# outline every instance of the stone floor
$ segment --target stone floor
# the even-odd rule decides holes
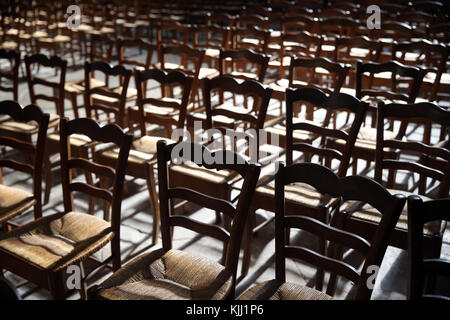
[[[161,247],[161,242],[152,247],[151,242],[152,219],[145,180],[127,178],[127,188],[122,205],[122,220],[121,247],[123,264],[139,254]],[[407,252],[398,248],[389,247],[386,253],[377,278],[372,299],[406,299]],[[259,232],[253,243],[251,265],[248,275],[238,279],[237,296],[253,284],[274,278],[275,274],[274,263],[274,227],[272,223]],[[174,247],[204,254],[219,259],[222,247],[219,242],[206,237],[197,237],[191,232],[180,229],[175,229],[174,238]],[[288,280],[295,281],[313,286],[315,269],[310,266],[289,259],[286,265]],[[4,275],[15,284],[20,286],[18,290],[23,299],[50,299],[49,293],[29,283],[23,283],[22,279],[7,271]],[[45,215],[63,210],[62,199],[62,192],[57,170],[54,175],[55,182],[52,190],[50,202],[44,206],[43,211]],[[4,183],[8,185],[19,185],[29,189],[30,183],[25,176],[18,174],[5,172]],[[192,217],[204,221],[212,221],[215,217],[214,213],[203,209],[194,211]],[[21,82],[19,92],[19,102],[23,105],[27,105],[30,101],[27,87],[25,82]],[[314,240],[304,233],[293,233],[293,243],[307,243],[314,244]],[[337,299],[345,298],[352,288],[352,284],[338,284]],[[444,238],[443,255],[450,258],[450,238],[448,229]],[[14,222],[22,224],[32,219],[32,211],[16,218]],[[81,69],[67,73],[67,80],[75,79],[84,77]],[[74,201],[78,210],[87,210],[87,200],[82,198]],[[55,112],[52,104],[42,103],[40,107],[49,112]],[[269,113],[277,114],[278,102],[274,101],[271,105]],[[107,257],[108,247],[96,254],[97,257]],[[96,279],[97,284],[111,274],[107,272]],[[46,70],[39,70],[49,78],[54,78],[54,74]],[[0,100],[11,99],[9,95],[1,93]],[[271,215],[271,213],[259,212],[258,217]],[[358,262],[358,257],[353,255],[348,258]],[[70,102],[66,99],[66,109],[70,110]],[[80,295],[76,294],[69,299],[78,299]],[[101,214],[100,206],[96,213]],[[81,96],[79,102],[81,104]]]

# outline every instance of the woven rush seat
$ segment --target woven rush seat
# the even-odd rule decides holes
[[[316,208],[324,205],[330,202],[331,196],[323,195],[311,186],[305,183],[294,183],[285,187],[285,197],[287,206],[290,203],[295,204],[299,204],[308,207],[312,208]],[[255,194],[255,198],[257,199],[260,197],[270,197],[272,200],[275,196],[275,183],[273,180],[268,183],[264,185],[257,188]],[[259,180],[263,181],[265,179],[262,178]]]
[[[229,184],[233,182],[235,178],[239,177],[236,173],[228,170],[219,170],[221,171],[210,170],[196,166],[194,163],[187,162],[182,165],[178,165],[170,167],[170,174],[173,175],[177,174],[185,177],[185,182],[188,187],[189,185],[189,178],[195,179],[198,184],[198,178],[206,182],[210,182],[212,187],[214,188],[214,184]]]
[[[32,134],[38,132],[39,129],[36,123],[37,122],[31,121],[26,123],[13,121],[11,120],[6,120],[1,122],[0,123],[0,130],[5,130],[17,132],[22,133]],[[59,116],[55,114],[50,114],[49,127],[54,127],[58,125],[59,120]]]
[[[436,73],[432,72],[428,72],[425,76],[423,80],[424,82],[429,83],[434,83],[436,78]],[[442,73],[440,80],[440,84],[446,84],[446,85],[450,84],[450,73]]]
[[[377,223],[381,222],[381,214],[375,209],[371,207],[363,206],[362,208],[358,209],[352,213],[352,217],[354,218],[372,222]],[[440,224],[436,221],[424,224],[424,235],[429,235],[442,234],[446,227],[446,221],[442,221]],[[404,231],[408,231],[407,218],[407,205],[406,203],[396,225],[396,229],[399,229]],[[392,194],[403,194],[407,197],[416,194],[407,191],[394,189],[386,189]],[[348,203],[347,209],[356,205],[356,202],[352,201]],[[432,199],[422,195],[419,196],[424,200],[422,201],[428,201]]]
[[[169,144],[177,142],[171,139],[155,136],[144,136],[133,141],[132,146],[129,153],[128,161],[133,162],[140,163],[150,161],[156,159],[157,145],[158,140],[165,140]],[[100,153],[102,157],[104,157],[117,159],[119,155],[119,148],[113,148]]]
[[[322,292],[309,287],[287,282],[283,283],[276,280],[271,280],[256,285],[245,291],[242,295],[238,297],[238,300],[256,300],[254,299],[263,300],[330,300],[334,298]]]
[[[84,92],[85,88],[83,79],[78,79],[74,80],[69,80],[65,82],[65,91],[72,92],[80,93],[80,94]],[[105,86],[105,83],[103,81],[92,78],[90,83],[90,87],[92,88],[101,87]]]
[[[84,146],[92,142],[92,140],[88,137],[84,135],[78,134],[74,134],[69,137],[69,142],[71,146],[74,146],[79,147]],[[58,143],[58,147],[59,145],[60,137],[60,133],[52,133],[47,136],[47,141],[50,143]]]
[[[19,188],[7,186],[0,184],[0,224],[4,223],[18,214],[31,207],[36,203],[33,194]]]
[[[361,127],[358,133],[357,138],[355,142],[355,148],[366,148],[376,150],[376,139],[377,129],[369,127]],[[395,139],[396,133],[389,130],[384,130],[384,140],[390,140]],[[336,139],[336,143],[340,145],[345,145],[347,142],[341,139]]]
[[[114,274],[102,284],[97,294],[101,298],[116,300],[124,299],[141,300],[183,300],[187,299],[202,300],[210,300],[223,299],[230,290],[232,281],[232,275],[226,271],[224,266],[206,257],[173,249],[164,253],[161,249],[136,258]]]
[[[87,253],[91,254],[97,251],[112,238],[114,234],[111,230],[111,225],[104,220],[88,214],[77,212],[70,212],[66,213],[58,213],[38,219],[24,226],[18,228],[4,235],[0,236],[0,250],[41,268],[55,271],[60,270],[76,262]]]

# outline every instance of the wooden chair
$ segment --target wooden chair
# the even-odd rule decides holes
[[[349,88],[354,89],[355,83],[357,63],[359,61],[363,63],[375,62],[379,62],[379,58],[383,47],[381,42],[372,40],[365,36],[358,36],[354,37],[340,37],[336,38],[334,56],[333,61],[341,63],[350,64],[352,68],[349,71],[349,75],[348,84],[344,84],[343,92],[355,95],[355,91],[350,90],[346,92],[344,89]]]
[[[392,193],[401,193],[406,195],[419,194],[424,200],[448,197],[450,184],[449,175],[450,151],[444,147],[428,145],[421,142],[401,140],[401,136],[391,138],[385,136],[384,123],[390,118],[406,121],[410,119],[425,118],[437,125],[441,125],[448,128],[450,124],[450,112],[430,103],[406,104],[385,104],[380,102],[378,107],[376,159],[375,168],[375,180],[386,185]],[[355,205],[353,208],[349,206],[345,220],[345,228],[359,234],[369,240],[379,222],[379,215],[368,209]],[[441,247],[442,237],[445,227],[445,223],[426,224],[423,231],[425,252],[428,257],[437,257]],[[405,208],[388,243],[398,248],[407,249],[407,225],[406,218],[407,208]],[[394,158],[386,151],[399,149],[399,156]],[[412,186],[407,183],[413,178]],[[387,169],[388,175],[382,175]],[[414,175],[419,176],[415,180]]]
[[[161,212],[161,229],[163,244],[161,249],[144,254],[136,258],[110,277],[99,286],[92,289],[92,295],[101,299],[136,299],[140,300],[155,299],[208,299],[234,299],[234,294],[241,239],[255,186],[261,169],[258,164],[248,163],[243,159],[239,159],[239,155],[225,151],[212,152],[203,146],[185,142],[167,146],[161,140],[158,144],[158,171],[159,193]],[[226,200],[209,196],[190,188],[171,187],[168,178],[169,162],[174,160],[175,147],[185,150],[181,156],[185,160],[194,161],[194,153],[197,147],[204,154],[224,161],[227,155],[239,161],[231,163],[205,163],[204,159],[198,162],[198,166],[219,170],[225,169],[234,171],[244,178],[243,190],[240,195],[236,206]],[[223,265],[203,255],[174,249],[172,242],[172,227],[183,227],[200,234],[209,236],[224,242]],[[218,226],[195,220],[178,214],[170,209],[170,204],[175,198],[190,201],[208,209],[221,211],[233,220],[232,230],[227,231]],[[164,266],[163,268],[153,267],[158,265]],[[188,155],[186,150],[193,151]]]
[[[205,68],[207,67],[202,68],[206,50],[194,48],[188,45],[160,45],[158,50],[159,62],[154,65],[156,68],[164,70],[178,70],[194,77],[194,81],[191,94],[189,109],[193,108],[197,98],[199,108],[202,104],[198,90],[202,88],[204,79],[217,76],[219,72],[215,69]],[[168,62],[171,56],[174,62]]]
[[[210,25],[208,26],[193,26],[192,33],[193,31],[193,46],[198,49],[205,50],[205,55],[204,60],[208,63],[208,67],[211,68],[219,69],[219,60],[220,50],[228,50],[230,47],[231,29],[228,27],[222,27],[214,25]]]
[[[0,267],[8,270],[50,291],[54,299],[65,299],[69,293],[64,283],[63,274],[68,266],[78,264],[110,242],[112,255],[100,264],[100,268],[112,261],[113,271],[117,270],[121,267],[120,244],[120,217],[123,186],[126,162],[132,139],[132,135],[124,134],[117,125],[108,125],[101,127],[94,121],[90,119],[76,119],[71,121],[61,118],[60,126],[61,142],[61,173],[63,189],[64,211],[40,218],[0,236]],[[68,138],[74,134],[80,134],[87,135],[91,139],[106,143],[115,143],[120,149],[120,155],[115,168],[100,166],[86,159],[69,157]],[[74,211],[73,196],[74,191],[84,193],[105,200],[111,204],[111,222],[102,219],[85,213]],[[113,191],[79,181],[72,181],[70,171],[76,168],[90,171],[101,177],[113,180]],[[86,278],[90,276],[82,274],[82,297],[86,287]]]
[[[11,67],[11,68],[4,71],[0,69],[0,77],[8,80],[12,83],[12,87],[6,87],[0,84],[0,91],[7,92],[12,92],[14,101],[18,101],[18,95],[19,73],[20,59],[20,55],[17,51],[0,49],[0,61],[7,60]]]
[[[184,45],[188,44],[189,36],[191,32],[191,26],[182,24],[176,21],[168,21],[160,20],[157,31],[157,44],[159,45],[163,44],[168,45]]]
[[[403,195],[392,195],[378,183],[368,178],[359,176],[343,177],[338,177],[328,168],[312,163],[301,163],[286,167],[280,162],[275,181],[276,216],[275,221],[275,279],[261,283],[247,290],[238,298],[244,300],[251,299],[266,300],[270,299],[299,300],[328,300],[335,294],[336,284],[328,282],[326,293],[322,291],[322,283],[313,288],[288,281],[286,274],[286,258],[292,258],[301,260],[318,268],[323,268],[333,274],[337,274],[354,283],[353,299],[360,300],[369,300],[373,291],[366,285],[369,276],[368,267],[373,265],[380,266],[387,247],[389,238],[406,200]],[[364,239],[355,234],[343,231],[338,224],[331,225],[304,215],[302,211],[291,212],[287,208],[287,200],[290,192],[285,188],[293,183],[301,183],[310,185],[323,195],[329,195],[341,201],[356,200],[366,203],[381,213],[382,219],[370,241]],[[328,249],[330,254],[326,255],[322,252],[317,252],[301,244],[297,244],[290,240],[285,230],[297,229],[308,232],[320,238],[326,238],[329,242]],[[343,260],[341,255],[334,254],[334,249],[342,246],[360,252],[364,257],[364,262],[361,270],[349,262]]]
[[[318,161],[328,167],[336,167],[336,159],[338,162],[337,173],[339,177],[345,176],[349,165],[350,157],[356,138],[367,108],[367,104],[351,96],[341,93],[333,93],[328,96],[321,90],[314,88],[300,88],[295,90],[287,88],[286,93],[286,116],[285,139],[280,139],[280,144],[286,148],[286,160],[289,165],[300,160],[298,156],[294,151],[303,152],[303,162],[311,162],[314,156],[318,156]],[[327,223],[335,203],[335,199],[323,196],[315,190],[303,184],[289,187],[288,209],[290,212],[301,211],[303,215],[307,215]],[[252,213],[249,217],[249,228],[246,235],[246,243],[243,267],[243,274],[247,273],[250,263],[252,238],[256,233],[273,220],[273,218],[266,219],[260,224],[256,226],[256,210],[260,209],[275,213],[274,183],[273,185],[274,173],[269,173],[262,177],[259,182],[255,194]],[[306,103],[312,104],[326,112],[323,122],[302,120],[294,117],[294,103]],[[351,112],[354,116],[351,129],[346,131],[329,127],[331,114],[336,110]],[[331,139],[346,140],[346,149],[342,152],[328,146]],[[324,250],[323,242],[320,249]]]
[[[289,69],[291,61],[294,57],[315,58],[320,57],[321,52],[321,48],[323,41],[322,37],[313,35],[305,31],[304,32],[294,33],[288,33],[282,32],[277,45],[269,46],[269,50],[274,50],[276,53],[275,58],[271,58],[268,65],[268,69],[278,69],[278,80],[281,81],[286,78],[286,73]]]
[[[427,100],[431,102],[439,100],[438,95],[445,96],[446,89],[450,88],[450,74],[446,72],[446,65],[449,54],[449,47],[442,44],[435,44],[425,40],[421,40],[419,41],[398,43],[393,45],[392,54],[393,55],[392,59],[400,62],[406,65],[418,66],[428,71],[423,79],[421,96],[417,102],[423,102]]]
[[[87,118],[94,119],[101,123],[114,123],[118,125],[122,128],[126,128],[128,124],[126,108],[127,89],[132,72],[120,65],[114,67],[102,61],[97,61],[92,63],[85,62],[84,70],[86,87],[84,91],[84,106],[86,110]],[[48,134],[47,140],[45,162],[46,160],[46,179],[45,202],[46,204],[49,200],[52,183],[52,174],[51,170],[55,163],[51,161],[51,156],[59,153],[60,137],[58,133]],[[97,146],[86,135],[76,135],[71,137],[70,142],[72,152],[81,157],[89,159],[89,150]],[[123,85],[116,88],[104,86],[95,86],[91,87],[92,80],[96,72],[103,74],[104,78],[115,76],[123,78]],[[107,80],[99,80],[104,83]]]
[[[64,89],[67,66],[67,61],[55,56],[50,57],[39,53],[31,56],[26,56],[24,60],[25,60],[28,87],[31,103],[37,105],[39,100],[49,101],[55,103],[55,114],[50,114],[50,126],[52,127],[57,125],[59,117],[65,117],[64,98]],[[32,72],[32,67],[34,64],[55,69],[55,73],[59,73],[59,78],[57,82],[52,82],[38,76]],[[49,88],[46,90],[51,90],[53,95],[44,94],[42,89],[38,91],[35,87],[37,86],[43,86]]]
[[[24,212],[34,205],[34,216],[36,220],[42,216],[42,169],[45,140],[49,119],[49,115],[42,112],[40,108],[34,105],[30,105],[24,108],[15,101],[5,100],[0,103],[0,114],[9,116],[11,120],[17,123],[27,123],[34,120],[37,133],[37,140],[34,144],[31,139],[22,139],[7,132],[0,131],[0,141],[3,148],[7,148],[9,150],[3,150],[0,162],[0,222],[3,226],[4,231],[8,231],[7,221]],[[31,176],[32,188],[32,192],[27,191],[15,186],[7,186],[2,183],[2,168],[12,169],[16,172],[21,172]],[[17,154],[22,154],[18,158]]]
[[[375,121],[377,108],[375,104],[377,101],[413,103],[418,95],[426,70],[416,67],[404,65],[395,61],[384,63],[367,63],[357,62],[356,81],[356,98],[370,102],[368,112],[371,116],[371,126],[366,124],[361,127],[355,146],[352,157],[354,158],[353,167],[353,174],[357,175],[357,162],[359,158],[364,160],[368,163],[362,172],[367,172],[370,168],[370,164],[375,160],[376,136]],[[392,122],[385,130],[385,138],[391,138],[396,136]],[[409,87],[405,90],[399,88],[398,83],[401,80],[409,80]],[[380,86],[376,86],[375,78],[378,74],[378,79],[383,79],[384,83],[388,82],[389,87]],[[342,91],[350,94],[353,90],[346,88]],[[403,133],[406,128],[400,129]],[[396,156],[391,151],[391,156]],[[334,146],[339,149],[339,146]]]
[[[412,300],[435,299],[448,301],[449,296],[448,290],[445,292],[428,292],[423,290],[427,288],[426,282],[427,276],[435,278],[440,275],[446,276],[450,267],[448,259],[444,259],[437,255],[435,259],[424,259],[424,240],[423,229],[426,224],[435,221],[450,221],[450,198],[444,199],[424,201],[418,196],[410,196],[408,199],[408,299]]]
[[[264,78],[267,68],[268,63],[270,58],[266,55],[254,51],[250,49],[244,50],[222,50],[219,57],[219,69],[220,75],[229,75],[235,78],[245,80],[256,80],[262,83],[264,82]],[[242,69],[238,69],[239,65]],[[232,63],[226,63],[230,61]]]
[[[255,27],[250,27],[246,29],[236,28],[232,30],[231,35],[232,48],[235,50],[239,50],[250,49],[254,51],[259,53],[266,54],[270,38],[270,34],[269,31]]]
[[[112,63],[113,52],[116,42],[110,36],[101,34],[92,34],[90,37],[90,41],[89,52],[85,52],[88,54],[90,63],[97,61],[103,61],[107,63]],[[64,87],[65,93],[65,97],[70,100],[74,111],[75,118],[79,118],[78,107],[78,97],[83,96],[85,89],[84,77],[81,79],[75,79],[67,80]],[[90,84],[91,88],[105,86],[109,86],[109,78],[107,75],[104,82],[92,77]]]
[[[290,62],[288,79],[281,79],[270,85],[274,90],[274,98],[280,100],[280,115],[282,115],[282,103],[285,98],[285,90],[288,88],[314,87],[329,93],[333,92],[335,93],[339,92],[344,83],[351,65],[335,63],[326,58],[319,57],[317,58],[306,58],[293,56]],[[313,117],[313,108],[307,107],[306,112],[306,119],[311,120]]]
[[[187,107],[192,86],[193,78],[178,71],[172,71],[168,72],[156,69],[151,69],[143,71],[135,70],[135,79],[138,90],[138,108],[129,108],[130,122],[139,124],[141,136],[134,139],[132,145],[126,168],[126,174],[137,178],[146,179],[152,213],[153,221],[153,229],[152,236],[153,244],[157,244],[159,232],[159,210],[154,173],[154,168],[156,164],[156,143],[160,140],[175,142],[171,139],[173,126],[180,129],[184,128]],[[160,100],[154,97],[147,97],[145,92],[146,84],[151,81],[157,81],[161,87],[169,86],[175,83],[182,87],[182,99],[165,98],[164,94]],[[98,163],[106,165],[112,165],[117,161],[119,154],[117,148],[109,148],[109,149],[97,151],[94,156]],[[154,125],[163,126],[164,132],[162,136],[155,135],[154,131],[149,131],[149,125]]]

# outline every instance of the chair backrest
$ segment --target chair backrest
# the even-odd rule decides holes
[[[161,68],[167,70],[166,62],[168,62],[167,56],[169,55],[174,59],[178,59],[178,66],[177,70],[184,72],[197,78],[199,74],[204,58],[205,54],[205,50],[194,48],[189,45],[160,45],[158,51],[159,60]]]
[[[266,16],[261,15],[255,12],[250,13],[250,12],[241,15],[236,18],[235,25],[236,29],[246,29],[254,27],[257,27],[262,30],[265,30],[269,28],[269,18]]]
[[[281,30],[285,33],[292,33],[296,34],[300,32],[304,32],[315,33],[317,28],[318,21],[311,16],[306,14],[298,14],[294,13],[288,13],[281,21]]]
[[[219,57],[219,69],[220,75],[229,75],[239,79],[248,80],[252,79],[263,83],[268,64],[270,57],[264,54],[256,52],[250,49],[244,50],[221,50]],[[236,70],[235,64],[238,62],[242,62],[245,64],[245,68],[243,72]],[[228,60],[232,60],[230,66],[232,70],[229,73],[225,64]]]
[[[91,34],[90,37],[90,49],[89,56],[90,62],[99,61],[103,61],[109,63],[111,63],[113,59],[113,52],[115,45],[116,47],[116,42],[113,38],[106,34]]]
[[[335,273],[353,282],[356,290],[354,299],[370,299],[372,291],[367,285],[367,281],[370,274],[367,270],[369,266],[380,266],[387,247],[390,236],[395,227],[406,200],[405,195],[392,195],[382,186],[370,178],[359,176],[349,176],[340,178],[327,168],[313,163],[301,163],[286,167],[280,162],[275,178],[275,197],[276,201],[275,226],[276,280],[286,282],[285,263],[286,258],[295,258],[313,265],[331,273]],[[355,234],[306,216],[298,215],[285,215],[285,186],[292,183],[305,183],[313,187],[322,194],[326,194],[344,201],[353,200],[368,204],[381,213],[382,217],[371,242]],[[365,258],[362,268],[359,272],[357,267],[333,253],[325,255],[305,247],[288,242],[285,238],[286,230],[292,228],[307,231],[318,237],[329,241],[328,248],[342,247],[360,252]],[[327,294],[334,294],[335,285],[327,285]]]
[[[435,101],[437,93],[439,89],[441,77],[446,70],[446,65],[450,51],[449,47],[442,44],[438,44],[425,40],[421,40],[419,41],[397,43],[393,45],[392,52],[392,60],[396,60],[407,65],[417,66],[428,70],[424,80],[429,76],[429,73],[433,73],[435,75],[434,80],[430,94],[428,98],[429,101]]]
[[[240,83],[232,77],[228,76],[219,76],[212,79],[205,79],[204,84],[204,96],[206,116],[205,124],[207,129],[212,128],[219,130],[225,135],[229,134],[228,130],[235,130],[237,124],[242,124],[245,129],[253,128],[256,132],[256,150],[248,150],[257,153],[251,155],[253,159],[258,159],[259,153],[259,130],[263,129],[268,107],[273,90],[268,87],[264,88],[262,84],[254,80],[245,80]],[[253,101],[252,105],[247,108],[243,107],[234,107],[221,104],[217,106],[212,106],[212,93],[217,90],[222,94],[226,92],[247,97],[251,97]],[[215,117],[225,117],[231,120],[231,123],[227,122],[216,121]],[[248,134],[245,132],[238,132],[250,139],[255,137],[250,137],[252,133]],[[235,145],[233,150],[237,150]],[[230,142],[235,144],[235,141]]]
[[[191,26],[182,24],[176,21],[168,21],[160,20],[157,31],[157,44],[178,45],[186,45],[188,42],[191,29]]]
[[[320,89],[329,93],[333,92],[335,93],[339,92],[351,67],[350,65],[335,63],[326,58],[321,57],[317,58],[292,58],[289,70],[289,87],[293,88],[308,87],[314,87]],[[316,68],[320,68],[324,69],[329,73],[325,76],[331,77],[333,83],[331,86],[320,84],[320,79],[318,79],[324,75],[316,72]],[[299,81],[295,81],[299,74],[302,78]]]
[[[120,38],[117,42],[118,62],[121,65],[130,65],[141,68],[145,69],[149,69],[154,51],[156,46],[142,39],[128,39]],[[133,55],[136,55],[136,50],[137,48],[140,56],[142,51],[144,51],[144,61],[135,59],[132,59],[132,55],[130,55],[130,51],[133,50]]]
[[[280,56],[289,56],[310,58],[321,57],[321,49],[323,42],[323,38],[320,36],[311,34],[305,30],[304,32],[294,33],[289,33],[283,32],[280,38],[280,44],[281,52]]]
[[[415,35],[415,28],[405,23],[396,21],[382,21],[380,29],[374,29],[370,30],[371,37],[372,39],[380,41],[380,38],[384,39],[388,42],[397,41],[410,41]]]
[[[337,62],[347,63],[351,64],[356,70],[356,65],[357,61],[368,62],[379,62],[380,54],[383,48],[382,43],[378,41],[372,40],[365,36],[359,36],[357,37],[340,37],[336,38],[334,56],[334,61]]]
[[[33,195],[36,201],[35,208],[35,218],[42,217],[42,172],[45,144],[49,119],[49,115],[45,113],[36,105],[29,105],[24,108],[15,101],[8,100],[0,101],[0,115],[8,115],[13,121],[26,123],[33,121],[38,125],[37,139],[35,143],[15,137],[9,132],[0,136],[0,145],[11,148],[23,154],[23,161],[16,158],[10,158],[11,153],[2,153],[0,160],[0,170],[5,167],[28,174],[32,177],[33,189]]]
[[[232,48],[237,50],[240,49],[250,49],[260,53],[266,53],[270,38],[270,32],[266,30],[262,29],[258,27],[250,27],[244,29],[236,28],[232,30],[232,35],[231,40],[232,44]]]
[[[236,16],[223,12],[213,12],[210,17],[210,21],[209,24],[213,26],[216,25],[216,26],[232,28],[234,27],[235,23]]]
[[[12,87],[5,87],[0,82],[0,91],[9,92],[13,92],[13,99],[18,102],[18,95],[19,73],[20,59],[20,55],[17,51],[11,50],[0,49],[0,62],[3,64],[4,59],[12,66],[4,71],[0,68],[0,78],[5,78],[12,82]]]
[[[327,96],[323,91],[315,88],[300,88],[295,90],[288,88],[286,91],[286,160],[289,165],[293,163],[293,151],[301,151],[307,159],[313,155],[317,155],[324,160],[327,166],[330,167],[332,159],[336,159],[340,161],[338,172],[338,176],[344,176],[348,168],[351,154],[361,125],[368,107],[367,103],[363,102],[352,96],[342,93],[333,93]],[[299,102],[311,104],[318,108],[322,108],[326,110],[326,115],[322,124],[309,121],[302,121],[294,123],[294,112],[293,108],[294,104]],[[343,110],[354,114],[354,120],[349,130],[337,129],[329,128],[331,113]],[[346,142],[343,150],[331,149],[327,144],[328,139],[342,139]],[[297,137],[294,131],[301,130],[303,138]],[[317,145],[312,144],[321,136],[321,142]]]
[[[124,128],[125,122],[125,107],[129,82],[132,73],[133,72],[120,65],[114,66],[102,61],[96,61],[91,63],[86,62],[84,67],[85,77],[85,81],[84,102],[87,116],[92,119],[94,118],[93,111],[94,111],[98,121],[100,119],[100,115],[98,111],[102,111],[106,117],[106,121],[115,123]],[[91,80],[95,75],[96,71],[102,73],[105,77],[118,76],[122,85],[116,90],[107,86],[101,86],[91,87]]]
[[[54,103],[56,108],[56,112],[60,117],[64,116],[64,100],[65,96],[64,89],[67,65],[67,61],[55,56],[49,57],[42,54],[38,53],[30,56],[26,56],[25,59],[28,87],[30,95],[30,99],[32,104],[38,105],[38,100],[50,101]],[[36,64],[55,69],[60,72],[58,81],[54,82],[45,79],[37,76],[32,71],[32,65]],[[49,88],[46,90],[51,90],[52,94],[50,95],[45,94],[35,88],[38,85]],[[56,96],[52,95],[56,93]]]
[[[414,300],[423,299],[450,300],[450,295],[449,291],[444,293],[434,292],[424,292],[426,280],[426,275],[435,277],[442,276],[450,277],[450,260],[441,258],[424,259],[424,237],[423,232],[424,224],[436,221],[450,221],[450,198],[426,201],[425,202],[418,196],[409,196],[407,205],[408,209],[408,290],[407,295],[408,299]]]
[[[193,45],[195,48],[210,49],[228,49],[230,45],[230,28],[214,25],[208,26],[195,26],[192,28],[193,36]]]
[[[110,204],[111,212],[111,226],[112,230],[108,228],[104,232],[114,232],[115,241],[119,244],[120,236],[121,214],[121,207],[126,165],[133,137],[131,134],[126,134],[115,124],[108,124],[102,127],[94,120],[86,118],[81,118],[68,121],[64,118],[60,118],[60,147],[61,169],[61,179],[62,183],[64,208],[65,212],[70,212],[74,210],[73,196],[73,192],[80,192],[91,197],[104,200]],[[94,142],[109,144],[110,143],[114,144],[119,150],[119,155],[114,167],[107,166],[95,163],[95,160],[71,156],[69,140],[71,135],[85,135]],[[78,181],[73,182],[71,170],[76,169],[85,171],[112,182],[112,191],[104,185],[100,184],[100,186]],[[120,246],[117,246],[111,250],[119,250],[113,254],[120,256]]]
[[[399,132],[398,136],[393,139],[386,139],[384,136],[384,121],[388,119],[399,120],[404,122],[413,121],[417,119],[425,119],[435,125],[442,125],[447,131],[450,126],[450,112],[434,104],[428,102],[413,104],[385,104],[379,101],[377,112],[377,137],[375,171],[375,179],[381,183],[383,169],[389,169],[389,174],[387,184],[387,188],[394,188],[395,179],[395,175],[399,169],[418,174],[422,181],[418,187],[419,194],[425,194],[427,187],[424,182],[425,178],[430,178],[440,182],[437,192],[437,198],[448,196],[450,185],[450,151],[444,147],[430,145],[415,141],[406,141],[402,139],[405,133]],[[391,159],[393,158],[387,156],[386,149],[397,150],[402,154],[415,155],[416,161],[411,158],[409,160],[402,157]]]
[[[324,18],[320,19],[319,27],[320,29],[320,33],[324,36],[331,37],[335,38],[339,36],[340,37],[344,36],[351,37],[355,35],[356,31],[360,24],[359,21],[355,21],[352,17],[344,16],[342,17],[336,17]]]
[[[135,70],[135,80],[137,91],[137,100],[139,111],[135,120],[139,121],[142,136],[147,134],[147,129],[146,124],[157,124],[170,127],[174,125],[178,128],[183,128],[185,123],[187,106],[189,101],[193,80],[193,76],[187,75],[179,71],[165,71],[157,69],[151,69],[143,71]],[[170,112],[166,116],[163,111],[159,116],[156,112],[146,113],[146,107],[149,103],[153,107],[164,109],[170,108],[178,111],[178,120],[174,120],[173,116]],[[154,94],[147,96],[146,89],[149,81],[154,81],[158,82],[161,88],[161,98],[156,98]],[[181,99],[168,98],[166,95],[166,88],[170,87],[175,84],[182,87]]]
[[[391,62],[379,63],[368,62],[368,63],[357,62],[356,81],[356,98],[363,99],[364,97],[379,98],[385,98],[393,101],[398,100],[410,103],[414,102],[419,92],[425,75],[427,71],[419,67],[407,66],[395,61],[389,61]],[[391,72],[391,85],[389,89],[373,89],[374,75],[386,72]],[[412,80],[406,93],[400,91],[397,85],[400,79]],[[367,89],[362,89],[363,75],[365,73],[369,73],[369,76],[367,80]]]
[[[166,142],[158,141],[157,148],[159,193],[162,245],[164,250],[170,250],[172,246],[171,228],[176,226],[186,228],[203,235],[209,236],[224,242],[225,256],[225,269],[234,276],[231,290],[229,297],[234,298],[235,281],[241,243],[247,216],[249,212],[256,185],[260,172],[260,165],[256,163],[249,163],[238,154],[227,150],[212,152],[204,146],[194,143],[182,142],[166,146]],[[237,173],[244,178],[242,189],[236,204],[226,200],[205,195],[191,189],[173,187],[169,188],[168,175],[168,163],[181,156],[184,160],[196,162],[198,166],[218,170],[230,170]],[[214,224],[208,224],[170,211],[169,201],[173,202],[175,198],[192,202],[202,207],[219,211],[231,219],[232,223],[230,232]],[[206,159],[217,159],[212,164]],[[204,156],[197,160],[199,152]]]

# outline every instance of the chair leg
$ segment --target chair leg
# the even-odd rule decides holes
[[[52,170],[50,158],[50,154],[46,151],[45,150],[44,158],[45,176],[46,174],[45,181],[45,185],[44,200],[44,204],[47,204],[49,201],[51,188],[53,183],[52,180]]]
[[[241,276],[242,278],[248,274],[251,258],[251,252],[253,236],[253,229],[255,225],[256,215],[256,214],[255,210],[251,210],[247,221],[247,227],[245,232],[244,245],[244,251],[242,265]]]
[[[80,295],[81,300],[87,300],[87,285],[85,280],[84,280],[86,275],[83,262],[80,262],[81,278],[83,280],[81,280]]]
[[[158,241],[159,229],[160,229],[159,206],[156,188],[156,185],[154,171],[154,165],[152,164],[147,166],[147,187],[149,192],[151,209],[152,209],[153,226],[152,241],[152,245],[156,245]]]
[[[49,288],[52,296],[54,300],[64,300],[65,298],[65,290],[63,280],[62,270],[57,272],[51,272],[49,275]]]

